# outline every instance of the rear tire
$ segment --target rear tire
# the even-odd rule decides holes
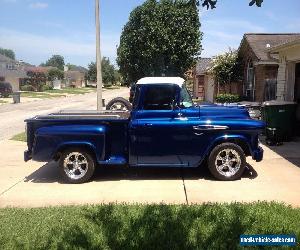
[[[59,164],[60,168],[60,173],[64,180],[67,182],[75,184],[83,183],[89,181],[93,175],[95,168],[95,164],[96,166],[95,160],[93,156],[90,152],[85,149],[79,148],[70,148],[68,149],[64,150],[60,158]]]
[[[130,111],[132,110],[132,106],[130,102],[124,98],[120,97],[118,97],[113,99],[107,104],[106,109],[106,110],[121,111]]]
[[[245,169],[246,163],[246,158],[244,152],[241,147],[233,143],[224,143],[216,146],[211,152],[208,161],[208,166],[209,170],[214,177],[219,180],[226,181],[231,181],[239,179],[243,173]]]

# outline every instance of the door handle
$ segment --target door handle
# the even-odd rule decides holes
[[[198,136],[201,136],[205,133],[200,133],[194,132],[194,134]]]
[[[184,116],[184,114],[180,112],[176,114],[178,115],[173,119],[177,120],[184,121],[188,120],[188,118]]]

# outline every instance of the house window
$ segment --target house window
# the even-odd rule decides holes
[[[254,90],[255,92],[254,85],[254,71],[253,62],[250,60],[249,59],[247,66],[246,84],[245,85],[245,94],[248,99],[252,101],[254,100]]]
[[[15,65],[13,64],[7,64],[6,67],[8,70],[14,70],[15,69]]]

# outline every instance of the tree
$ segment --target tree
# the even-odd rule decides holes
[[[145,76],[183,76],[185,71],[189,69],[195,62],[201,51],[201,44],[202,34],[200,31],[200,24],[196,2],[195,0],[163,0],[159,1],[153,0],[147,0],[146,2],[132,11],[130,15],[129,20],[123,29],[120,40],[120,44],[117,51],[117,62],[119,66],[121,74],[126,84],[130,84]]]
[[[91,62],[88,66],[87,80],[94,82],[98,81],[97,80],[97,71],[96,64],[95,62]]]
[[[15,54],[13,50],[9,49],[0,48],[0,54],[1,54],[10,58],[14,60],[15,60]]]
[[[63,71],[56,68],[53,68],[49,70],[47,74],[47,77],[49,81],[60,80],[62,80],[64,77],[64,73]]]
[[[241,70],[238,58],[237,51],[235,50],[229,49],[229,51],[219,55],[215,56],[213,59],[211,67],[208,71],[212,74],[219,85],[224,85],[229,84],[230,88],[231,86],[231,82],[237,81],[240,80],[241,76]]]
[[[64,70],[64,64],[65,66],[64,57],[60,55],[53,55],[51,58],[46,61],[46,63],[40,65],[43,66],[50,66],[55,67],[61,70]]]
[[[197,6],[201,5],[200,4],[200,1],[201,1],[203,7],[206,7],[207,9],[211,8],[212,9],[216,8],[217,0],[201,0],[197,0]],[[261,6],[263,2],[263,0],[252,0],[249,2],[249,6],[253,6],[254,4],[258,7],[262,7]]]
[[[109,85],[114,84],[118,81],[118,77],[117,72],[114,66],[114,65],[111,64],[109,58],[103,57],[101,62],[102,68],[102,76],[103,84],[105,85]],[[88,68],[87,79],[91,81],[96,82],[97,78],[97,73],[96,64],[95,62],[91,62],[88,66]]]
[[[47,78],[45,73],[41,72],[32,71],[28,71],[27,74],[28,77],[27,84],[31,85],[35,90],[36,91],[40,91],[42,90],[42,86],[46,84],[46,82]]]
[[[102,72],[103,82],[105,85],[114,84],[116,83],[115,73],[115,69],[114,65],[111,64],[109,58],[103,57],[101,62],[102,66]]]

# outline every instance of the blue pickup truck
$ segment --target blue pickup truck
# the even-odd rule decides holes
[[[60,112],[42,116],[38,116],[27,120],[27,139],[28,149],[24,153],[25,162],[31,159],[36,161],[45,162],[53,160],[59,161],[60,171],[65,180],[71,183],[80,183],[88,181],[93,175],[96,166],[126,165],[136,167],[178,167],[185,168],[190,167],[207,166],[214,177],[220,180],[235,180],[241,177],[246,165],[246,156],[250,156],[257,161],[261,161],[263,157],[263,151],[259,144],[258,137],[266,125],[260,121],[251,119],[247,110],[242,107],[229,107],[213,105],[195,106],[186,88],[184,79],[177,77],[146,77],[138,81],[136,85],[131,112],[110,111]]]

